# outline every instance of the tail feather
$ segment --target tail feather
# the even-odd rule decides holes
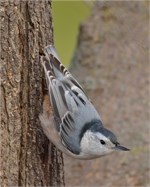
[[[44,60],[47,59],[46,61],[48,62],[45,64],[47,72],[48,70],[52,72],[53,76],[54,76],[58,79],[59,79],[63,78],[67,73],[68,75],[68,71],[67,70],[61,63],[57,53],[54,47],[55,46],[49,45],[46,47],[45,48],[45,55],[46,55]],[[50,62],[49,60],[50,58]]]

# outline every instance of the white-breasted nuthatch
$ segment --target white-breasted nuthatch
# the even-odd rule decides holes
[[[42,64],[44,68],[48,90],[49,96],[46,96],[43,106],[43,112],[40,116],[42,127],[44,132],[50,141],[59,149],[63,152],[75,158],[84,159],[90,159],[99,157],[110,153],[116,150],[128,151],[129,149],[124,147],[119,144],[115,135],[110,131],[103,126],[101,119],[98,113],[91,102],[87,97],[82,87],[70,73],[61,63],[55,49],[51,44],[45,48],[44,53],[41,59]]]

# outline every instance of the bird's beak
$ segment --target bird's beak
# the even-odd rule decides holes
[[[119,144],[117,144],[114,148],[115,150],[124,151],[130,151],[130,149],[126,148],[127,147],[122,146]]]

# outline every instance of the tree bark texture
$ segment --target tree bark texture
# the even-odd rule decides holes
[[[1,88],[1,143],[0,166],[1,186],[64,186],[63,169],[63,161],[62,154],[52,145],[48,141],[41,128],[38,116],[42,109],[41,105],[43,98],[43,92],[42,83],[43,71],[40,62],[40,50],[44,48],[47,45],[53,42],[52,24],[51,3],[49,0],[43,1],[34,1],[4,1],[0,3],[1,23],[1,77],[2,81]]]

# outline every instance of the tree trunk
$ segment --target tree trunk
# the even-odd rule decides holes
[[[1,71],[2,78],[1,91],[1,151],[0,160],[1,164],[0,166],[1,170],[0,174],[1,178],[1,186],[64,186],[63,160],[62,155],[53,145],[51,145],[41,129],[41,128],[38,116],[42,108],[41,106],[43,98],[42,80],[43,72],[40,62],[40,50],[42,49],[48,44],[53,43],[51,4],[50,0],[44,1],[34,1],[7,1],[1,2],[0,10],[1,14],[1,62],[2,66]]]

